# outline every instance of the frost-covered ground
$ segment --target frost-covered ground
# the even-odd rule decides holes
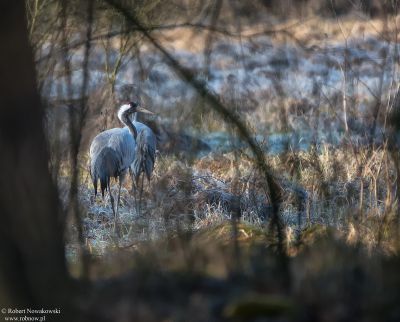
[[[390,94],[398,77],[397,72],[398,54],[399,46],[372,36],[351,38],[346,41],[323,41],[319,46],[301,47],[291,43],[278,43],[265,35],[239,41],[234,39],[218,39],[213,43],[208,68],[204,66],[205,62],[204,53],[181,48],[173,50],[173,43],[169,48],[170,53],[184,66],[192,70],[199,79],[203,80],[209,89],[222,97],[226,103],[242,113],[262,140],[267,134],[284,133],[268,139],[272,153],[281,151],[280,143],[286,140],[295,148],[306,149],[312,140],[336,144],[340,140],[343,129],[341,104],[337,104],[345,88],[347,96],[355,99],[354,106],[361,116],[368,112],[370,103],[383,93]],[[195,93],[188,84],[179,79],[171,68],[166,64],[163,56],[153,50],[143,49],[140,56],[141,67],[135,57],[124,62],[116,80],[116,87],[133,83],[139,86],[141,91],[149,98],[152,108],[159,112],[161,122],[173,122],[180,112],[176,107],[185,105],[187,110],[194,108]],[[91,56],[90,90],[94,91],[106,82],[106,77],[103,71],[105,55],[99,47],[94,46]],[[66,83],[64,77],[56,80],[50,79],[45,83],[44,92],[46,97],[67,97]],[[227,142],[225,133],[201,133],[214,149],[220,144],[224,148]],[[277,109],[288,110],[290,115],[288,126],[284,127],[269,119]],[[73,94],[78,97],[81,93],[81,72],[78,68],[72,75]],[[319,112],[319,119],[313,121],[319,128],[316,135],[310,131],[310,124],[304,121],[303,116],[314,117]],[[72,66],[79,66],[82,62],[82,51],[74,51],[72,55]],[[113,50],[110,56],[117,59],[117,51]],[[145,70],[145,80],[140,80],[139,75],[143,74]],[[186,131],[190,131],[190,127],[185,126]],[[331,114],[336,114],[334,121]],[[284,137],[289,132],[290,138]]]
[[[238,42],[233,40],[220,40],[213,44],[210,58],[209,75],[205,75],[204,56],[203,52],[192,52],[185,50],[170,50],[170,54],[184,66],[191,70],[208,85],[209,89],[216,93],[221,94],[230,89],[234,89],[237,95],[244,96],[251,94],[255,100],[262,101],[264,92],[277,82],[281,83],[283,90],[293,98],[299,99],[315,95],[316,87],[323,88],[326,95],[343,88],[343,76],[346,59],[350,66],[347,77],[356,77],[360,83],[358,90],[360,95],[370,95],[369,89],[378,90],[383,68],[384,72],[384,85],[388,86],[393,76],[394,65],[399,59],[398,54],[399,46],[373,37],[352,39],[342,42],[322,43],[320,47],[303,48],[290,44],[274,44],[272,40],[265,35]],[[190,99],[194,94],[189,85],[179,79],[166,63],[162,55],[146,49],[141,54],[142,63],[148,77],[143,81],[139,80],[140,67],[134,58],[124,63],[117,77],[117,85],[136,83],[142,87],[143,92],[152,98],[154,104],[163,107],[169,107],[179,101]],[[105,76],[101,70],[106,59],[100,48],[93,47],[90,82],[92,88],[105,81]],[[66,88],[59,92],[59,83],[48,80],[45,92],[49,97],[68,94]],[[80,96],[81,70],[76,70],[72,75],[73,92]],[[82,62],[82,51],[74,51],[71,60],[78,67]],[[115,49],[112,57],[118,58]]]

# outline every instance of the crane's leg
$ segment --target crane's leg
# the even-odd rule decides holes
[[[142,199],[144,187],[144,178],[145,174],[143,171],[142,175],[141,186],[140,184],[139,191],[139,212],[141,215],[142,206],[141,208],[142,204]]]
[[[129,166],[129,173],[132,183],[132,187],[131,191],[134,195],[135,193],[135,188],[136,188],[135,184],[134,175],[132,170]]]
[[[142,180],[141,185],[139,184],[140,180],[140,173],[138,179],[137,177],[137,181],[133,173],[130,168],[130,172],[132,183],[132,192],[134,196],[135,204],[135,211],[137,216],[141,216],[141,202],[143,191],[143,186],[144,180],[143,182],[144,177],[144,173],[142,173]],[[130,236],[133,229],[133,223],[132,223],[128,233],[128,236]]]
[[[129,170],[129,172],[131,177],[132,185],[132,193],[134,198],[135,204],[135,211],[137,216],[141,215],[140,214],[140,209],[138,206],[138,183],[135,178],[134,175],[134,174],[130,167]]]
[[[117,215],[118,215],[120,200],[120,196],[121,188],[123,180],[123,176],[121,174],[118,178],[119,183],[118,192],[117,200],[116,211]]]
[[[142,179],[141,186],[139,185],[140,177],[140,173],[138,179],[136,180],[132,171],[130,171],[132,183],[132,192],[134,196],[135,204],[135,208],[136,216],[140,216],[141,214],[141,202],[143,190],[143,184],[144,172],[142,175]],[[130,237],[133,230],[133,221],[129,229],[128,236]]]
[[[118,223],[119,223],[119,208],[120,200],[121,188],[123,180],[123,175],[120,175],[119,178],[118,196],[117,199],[116,212],[115,229],[116,234],[117,232],[118,237],[121,237],[121,234]]]
[[[111,191],[110,186],[110,180],[108,180],[107,185],[107,187],[109,192],[110,198],[112,209],[113,214],[114,218],[114,232],[116,231],[117,223],[117,214],[115,209],[115,205],[114,198]]]
[[[129,168],[129,172],[131,179],[132,185],[131,192],[134,198],[135,204],[135,209],[137,212],[137,205],[136,207],[137,202],[137,198],[136,193],[137,189],[135,181],[134,174],[131,168]]]

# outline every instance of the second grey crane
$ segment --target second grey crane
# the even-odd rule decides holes
[[[130,171],[132,178],[132,190],[133,190],[136,202],[136,210],[139,214],[141,210],[141,204],[143,189],[144,180],[144,176],[146,176],[149,182],[154,168],[156,149],[156,143],[157,139],[153,131],[146,125],[142,123],[137,120],[137,112],[134,116],[133,124],[137,130],[138,134],[136,140],[136,148],[135,157],[133,162],[130,167]],[[136,189],[137,187],[139,191],[139,198],[137,198]],[[140,187],[139,185],[139,179],[142,174],[142,179]]]
[[[136,181],[137,182],[141,173],[145,174],[149,181],[154,168],[156,148],[156,137],[153,131],[146,125],[142,123],[137,121],[137,113],[135,113],[133,124],[137,130],[138,134],[136,140],[136,149],[135,158],[131,166],[131,170]]]
[[[114,231],[117,231],[118,215],[118,208],[120,200],[120,194],[122,182],[127,169],[131,166],[135,159],[136,149],[136,141],[138,138],[138,130],[129,117],[131,114],[139,112],[153,114],[152,112],[139,106],[138,102],[132,102],[121,106],[118,112],[118,118],[126,126],[123,128],[115,128],[107,130],[97,135],[93,140],[90,147],[90,172],[96,196],[98,183],[99,179],[102,196],[104,197],[104,191],[109,191],[112,208],[114,216]],[[110,181],[111,177],[118,178],[119,184],[117,203],[115,208],[114,200],[110,188]]]

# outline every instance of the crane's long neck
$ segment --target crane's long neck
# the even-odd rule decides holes
[[[117,114],[120,121],[129,128],[130,131],[135,140],[136,140],[137,136],[137,132],[136,128],[132,123],[131,119],[130,119],[132,112],[136,111],[133,108],[136,106],[131,106],[131,104],[126,104],[121,106]]]
[[[136,140],[137,136],[137,131],[135,126],[134,126],[128,116],[123,123],[128,127],[131,133],[135,140]]]

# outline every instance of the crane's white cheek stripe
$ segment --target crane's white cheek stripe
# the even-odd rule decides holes
[[[128,104],[124,104],[126,105],[123,105],[119,108],[118,115],[119,120],[124,123],[124,120],[123,122],[122,117],[123,113],[127,111],[130,107],[130,105]]]

